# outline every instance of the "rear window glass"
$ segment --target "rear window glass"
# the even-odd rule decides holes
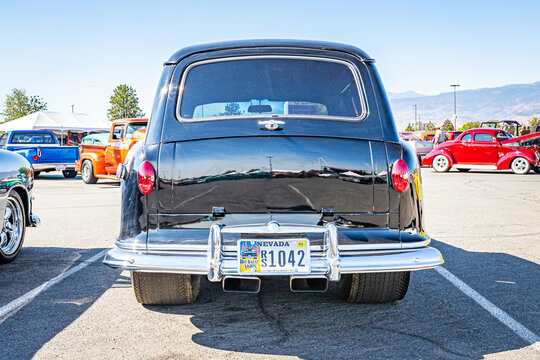
[[[475,141],[484,142],[492,142],[494,141],[494,137],[492,135],[485,133],[478,133],[474,135],[474,139]]]
[[[127,125],[126,135],[126,139],[129,139],[133,138],[133,135],[135,131],[142,130],[146,129],[147,125],[147,123],[133,123]]]
[[[294,116],[352,118],[361,118],[364,113],[357,77],[347,62],[312,58],[253,57],[197,64],[187,70],[181,85],[182,91],[178,114],[183,120],[196,120],[229,117]]]
[[[55,142],[52,135],[47,133],[17,133],[12,136],[11,143],[14,144],[55,144]]]

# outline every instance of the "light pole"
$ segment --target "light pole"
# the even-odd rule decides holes
[[[454,131],[457,131],[457,118],[456,101],[456,88],[461,85],[457,84],[452,84],[451,87],[453,87],[454,91],[454,111],[453,115],[454,123]]]
[[[417,124],[417,104],[412,105],[414,108],[415,118],[414,125],[416,128]]]
[[[73,112],[74,114],[74,106],[76,105],[71,105],[72,114]]]

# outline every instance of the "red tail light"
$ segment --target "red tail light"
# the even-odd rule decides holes
[[[409,177],[409,173],[407,165],[405,161],[401,159],[397,159],[392,166],[391,176],[392,180],[392,184],[395,190],[401,193],[407,188]]]
[[[35,155],[33,156],[32,157],[33,162],[34,161],[38,161],[38,157],[39,156]]]
[[[145,161],[141,165],[138,172],[138,185],[139,189],[142,193],[146,195],[150,193],[154,187],[155,179],[155,172],[153,166],[149,162]]]

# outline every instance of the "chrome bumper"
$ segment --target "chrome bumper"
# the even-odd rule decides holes
[[[265,225],[229,226],[225,227],[215,224],[210,228],[207,251],[187,250],[163,251],[140,251],[116,248],[109,251],[102,262],[110,267],[133,271],[177,273],[206,275],[210,281],[215,282],[221,281],[224,276],[256,276],[256,273],[241,275],[238,271],[236,251],[224,251],[222,244],[222,234],[273,234],[273,238],[280,234],[319,233],[324,233],[324,245],[321,251],[311,251],[311,272],[307,276],[319,277],[324,276],[331,281],[338,281],[341,274],[406,271],[422,270],[435,267],[444,263],[441,253],[437,249],[425,246],[425,242],[419,248],[368,250],[362,249],[362,245],[352,247],[349,245],[340,247],[338,243],[338,229],[334,224],[330,223],[325,226],[281,225],[273,221]],[[276,273],[276,275],[293,275],[295,274]]]
[[[75,164],[73,163],[67,163],[63,164],[61,163],[59,164],[32,164],[32,168],[36,171],[52,170],[56,170],[57,168],[61,168],[65,167],[65,170],[75,170]]]

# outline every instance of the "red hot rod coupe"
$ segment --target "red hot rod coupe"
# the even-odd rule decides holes
[[[438,172],[445,172],[455,168],[460,171],[468,171],[472,169],[480,169],[501,170],[510,169],[517,174],[528,174],[531,169],[540,174],[540,133],[535,133],[513,138],[510,134],[503,130],[497,129],[479,128],[481,129],[472,129],[464,132],[455,140],[441,144],[423,158],[422,165],[431,166]]]

